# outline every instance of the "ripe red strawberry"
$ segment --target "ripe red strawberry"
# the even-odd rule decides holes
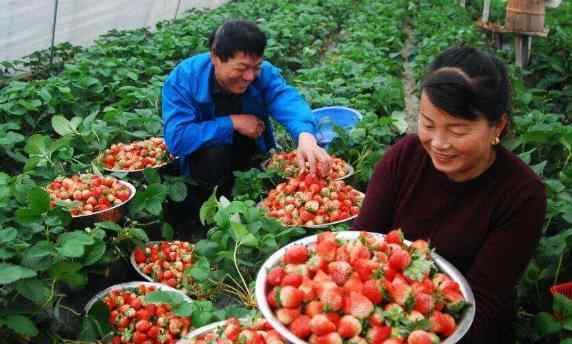
[[[376,262],[366,259],[358,259],[352,266],[356,271],[359,275],[362,281],[366,281],[372,278],[376,272],[380,269],[380,264]]]
[[[358,336],[350,338],[345,342],[348,344],[368,344],[367,340],[365,338]]]
[[[425,254],[429,252],[429,245],[427,241],[423,240],[420,239],[413,242],[410,246],[411,247],[421,253]]]
[[[354,317],[350,315],[346,315],[341,318],[337,331],[343,337],[350,338],[359,335],[362,330],[362,326],[359,320]]]
[[[384,311],[381,307],[377,306],[376,306],[373,313],[372,313],[368,319],[368,323],[372,326],[383,326],[384,324]]]
[[[136,248],[134,252],[134,256],[136,263],[145,263],[147,259],[145,254],[144,250],[140,248]]]
[[[453,307],[453,308],[464,301],[464,298],[461,292],[457,290],[451,288],[447,288],[447,289],[442,290],[443,296],[445,297],[447,304],[448,307]]]
[[[450,336],[454,332],[456,328],[456,324],[455,320],[451,315],[439,312],[435,310],[431,318],[432,332],[444,335],[446,337]]]
[[[282,287],[283,286],[288,286],[299,287],[303,280],[303,276],[298,274],[293,273],[289,273],[284,276],[281,282]]]
[[[322,336],[315,335],[310,338],[310,344],[342,344],[343,340],[341,336],[337,333],[329,333],[329,334]]]
[[[316,316],[314,315],[320,314],[324,312],[324,306],[322,302],[320,301],[310,301],[306,306],[305,310],[305,314],[311,317]]]
[[[285,270],[281,267],[276,267],[269,271],[269,272],[267,276],[267,283],[272,286],[277,286],[281,284],[281,282],[285,275]]]
[[[362,293],[363,289],[363,284],[357,273],[353,273],[351,278],[345,283],[343,287],[343,291],[344,295],[348,295],[352,291],[360,293]]]
[[[435,344],[440,343],[440,340],[438,336],[433,333],[431,333],[421,330],[416,330],[412,332],[408,336],[407,340],[407,344]]]
[[[306,262],[309,256],[309,254],[308,250],[305,246],[299,245],[295,245],[288,248],[284,257],[284,263],[289,264],[301,264]]]
[[[330,276],[334,282],[338,284],[339,286],[343,286],[345,282],[349,279],[353,270],[350,264],[344,261],[335,261],[328,264],[328,271]]]
[[[236,340],[238,337],[241,330],[241,326],[237,318],[232,318],[227,321],[226,326],[224,330],[224,333],[225,337],[232,341]]]
[[[364,295],[371,301],[375,304],[380,304],[383,298],[383,282],[380,280],[369,280],[364,283],[362,291],[363,295]]]
[[[366,297],[362,294],[351,292],[350,295],[344,298],[344,312],[353,316],[359,319],[365,319],[374,311],[374,306],[372,302]]]
[[[389,338],[382,343],[385,344],[404,344],[404,341],[400,338]]]
[[[279,306],[278,303],[277,298],[278,288],[273,288],[267,295],[267,301],[269,305],[273,308],[277,308]]]
[[[296,288],[292,286],[286,286],[280,288],[278,296],[280,298],[277,300],[282,307],[289,308],[296,308],[300,305],[302,301],[304,296],[303,292]]]
[[[349,262],[350,260],[350,253],[348,250],[348,245],[344,245],[339,247],[338,248],[336,251],[336,259],[334,259],[338,261]]]
[[[302,282],[298,288],[303,294],[303,301],[305,302],[309,302],[313,300],[317,297],[314,283],[310,278],[304,277]]]
[[[332,311],[336,311],[342,308],[343,302],[342,292],[341,288],[337,287],[329,288],[324,290],[319,295],[322,302],[324,306],[324,311],[328,312]]]
[[[338,246],[337,241],[336,243],[335,238],[333,241],[328,239],[323,241],[316,244],[316,251],[317,255],[327,262],[335,261],[336,257],[336,253]]]
[[[313,333],[319,336],[322,336],[332,332],[336,331],[336,327],[334,323],[324,314],[318,314],[311,318],[310,324],[310,328]]]
[[[409,265],[411,262],[411,258],[410,253],[403,249],[395,249],[391,254],[389,258],[389,266],[395,270],[398,271],[402,271],[406,269]]]
[[[433,311],[434,305],[434,300],[432,295],[423,292],[419,292],[415,294],[415,303],[413,309],[423,314],[428,314]]]
[[[337,313],[333,312],[329,312],[325,314],[328,319],[336,326],[336,328],[338,327],[341,319],[341,316]]]
[[[358,259],[369,259],[371,258],[371,254],[368,248],[359,242],[358,242],[350,248],[350,261],[353,265]]]
[[[438,273],[433,276],[432,283],[439,289],[443,290],[445,289],[460,290],[460,288],[457,282],[453,281],[449,276],[443,273]]]
[[[383,275],[386,281],[393,281],[397,273],[398,272],[389,265],[390,264],[385,264],[383,267]]]
[[[388,233],[385,237],[385,241],[390,244],[392,243],[401,245],[403,243],[404,237],[403,233],[400,228],[396,230],[393,230]]]
[[[393,301],[400,305],[405,305],[412,297],[413,299],[412,291],[411,287],[406,283],[401,282],[397,280],[392,281],[394,282],[385,282],[385,288],[388,292],[389,295]]]
[[[312,332],[310,328],[310,324],[311,318],[306,315],[302,315],[297,318],[291,323],[289,328],[292,333],[298,337],[304,339],[308,337],[309,337]]]
[[[366,338],[369,344],[384,344],[384,341],[390,337],[391,333],[391,327],[385,326],[372,326],[368,331],[366,335]]]
[[[328,262],[318,255],[314,255],[309,258],[309,259],[306,264],[308,268],[309,272],[314,273],[318,272],[319,270],[323,270],[323,271],[327,270],[327,268]]]
[[[276,311],[276,316],[279,321],[284,324],[287,325],[291,324],[294,320],[300,316],[301,314],[300,308],[281,308]]]

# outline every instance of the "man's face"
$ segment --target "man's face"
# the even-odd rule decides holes
[[[224,62],[217,56],[213,53],[211,53],[211,60],[214,66],[215,72],[215,76],[219,84],[226,90],[234,94],[240,94],[244,93],[260,72],[260,67],[264,57],[260,57],[248,55],[238,51],[233,57]]]

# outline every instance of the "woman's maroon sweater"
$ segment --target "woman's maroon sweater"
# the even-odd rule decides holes
[[[543,182],[529,167],[516,156],[502,147],[497,147],[496,160],[482,175],[465,182],[455,182],[434,168],[431,160],[416,135],[408,135],[390,148],[383,158],[377,165],[369,183],[363,206],[352,229],[385,233],[396,228],[401,228],[408,240],[424,239],[429,241],[436,251],[461,271],[468,281],[476,297],[476,317],[470,331],[463,339],[463,343],[511,343],[512,330],[514,287],[533,254],[540,238],[546,210],[546,196]]]

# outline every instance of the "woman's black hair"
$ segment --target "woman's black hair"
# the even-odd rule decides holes
[[[241,52],[247,55],[258,57],[262,57],[267,43],[266,35],[261,31],[255,23],[244,20],[234,20],[226,22],[217,29],[212,32],[209,38],[209,47],[212,52],[224,62],[233,57],[236,52]]]
[[[479,51],[470,47],[458,47],[448,49],[439,55],[430,66],[423,80],[421,88],[429,98],[432,104],[453,116],[470,120],[475,120],[483,116],[491,124],[497,123],[504,115],[508,115],[510,110],[510,84],[506,67],[503,62],[494,56]]]

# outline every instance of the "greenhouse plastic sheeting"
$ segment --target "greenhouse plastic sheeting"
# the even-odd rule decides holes
[[[56,22],[55,39],[55,44],[69,42],[75,45],[88,45],[100,35],[113,29],[124,30],[135,29],[143,27],[153,27],[157,22],[182,16],[184,11],[194,8],[215,8],[230,0],[72,0],[59,0]],[[49,48],[51,43],[53,18],[56,0],[0,0],[0,61],[14,60],[30,54],[35,51]]]

